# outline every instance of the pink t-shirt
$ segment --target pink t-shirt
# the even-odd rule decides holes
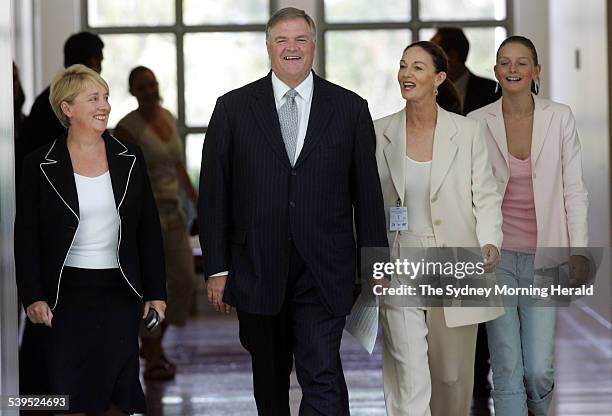
[[[537,226],[533,190],[531,162],[530,157],[522,161],[508,152],[510,172],[510,176],[502,204],[503,223],[502,227],[503,235],[503,239],[502,248],[509,250],[531,253],[535,253],[535,249],[537,244]]]

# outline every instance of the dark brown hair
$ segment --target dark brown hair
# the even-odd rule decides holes
[[[456,52],[460,61],[465,63],[467,59],[470,47],[469,42],[462,29],[457,27],[439,27],[436,34],[440,36],[440,45],[445,52],[454,51]]]
[[[517,43],[529,49],[533,60],[535,65],[538,65],[538,57],[537,52],[535,46],[531,40],[523,36],[515,35],[516,36],[511,36],[504,40],[500,45],[497,51],[496,56],[498,60],[500,51],[505,45],[512,43]]]
[[[67,39],[64,45],[64,67],[66,68],[74,64],[87,64],[91,58],[98,58],[102,57],[104,45],[103,41],[98,35],[91,32],[84,31],[72,35]]]
[[[154,77],[155,76],[154,72],[149,68],[145,66],[138,66],[134,68],[133,68],[130,73],[128,79],[128,84],[130,91],[133,87],[133,85],[135,81],[135,78],[142,73],[147,72],[151,73]]]
[[[459,114],[462,114],[459,96],[456,89],[450,80],[447,78],[438,87],[438,94],[436,98],[437,103],[445,110]],[[418,47],[422,49],[430,55],[434,64],[436,74],[442,72],[448,73],[448,59],[443,49],[432,42],[428,41],[418,41],[408,45],[404,50],[404,54],[409,48]]]

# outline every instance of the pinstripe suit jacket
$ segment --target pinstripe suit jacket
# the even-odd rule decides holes
[[[291,239],[320,290],[321,300],[331,313],[338,316],[347,314],[350,310],[356,271],[356,247],[386,247],[385,217],[381,190],[375,160],[375,134],[366,101],[355,94],[314,75],[313,98],[304,146],[294,166],[290,164],[283,141],[274,99],[270,72],[266,77],[226,94],[218,99],[209,125],[203,150],[200,186],[199,213],[205,277],[229,269],[224,301],[244,312],[271,315],[280,312],[284,299],[288,274]],[[357,243],[353,233],[353,215],[357,238]]]

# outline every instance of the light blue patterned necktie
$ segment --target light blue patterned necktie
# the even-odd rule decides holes
[[[295,99],[296,95],[298,94],[296,90],[290,89],[285,93],[286,100],[284,104],[279,108],[278,113],[282,136],[291,165],[293,166],[296,152],[298,132],[298,111]]]

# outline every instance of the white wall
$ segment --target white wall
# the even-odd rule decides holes
[[[542,67],[540,90],[540,95],[544,97],[549,97],[551,72],[549,48],[549,1],[545,0],[515,0],[513,17],[514,19],[514,34],[524,36],[532,40],[538,51],[538,60]]]
[[[12,82],[12,70],[2,70],[0,74],[0,90],[6,92],[0,95],[0,250],[0,398],[16,395],[18,390],[17,367],[17,297],[14,272],[12,231],[15,206],[14,197],[14,158]],[[0,68],[11,68],[13,36],[12,27],[12,1],[0,1]],[[0,414],[16,414],[17,412],[0,409]]]
[[[566,0],[554,0],[554,5],[549,12],[551,46],[550,50],[551,76],[551,98],[570,105],[575,115],[583,148],[584,178],[590,195],[589,232],[592,246],[605,247],[609,253],[610,241],[610,151],[609,106],[609,81],[606,0],[590,0],[586,1]],[[609,255],[604,266],[599,272],[595,299],[589,301],[590,306],[609,321],[612,321]],[[576,50],[580,55],[580,66],[576,67]]]
[[[25,94],[26,99],[24,106],[25,111],[30,108],[36,95],[35,80],[34,74],[35,70],[34,60],[35,54],[33,46],[33,7],[32,0],[26,0],[22,1],[13,1],[14,8],[12,19],[13,34],[12,45],[12,57],[19,69],[22,89]]]
[[[294,7],[302,9],[314,19],[317,14],[317,10],[318,0],[278,0],[278,8],[280,9],[286,7]]]
[[[54,74],[63,67],[63,44],[71,34],[81,31],[80,0],[34,0],[34,46],[38,55],[35,59],[35,80],[36,94],[40,93],[50,82]]]

